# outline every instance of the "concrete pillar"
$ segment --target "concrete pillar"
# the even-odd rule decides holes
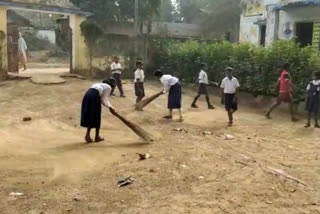
[[[7,78],[8,73],[8,66],[7,47],[7,9],[2,7],[0,7],[0,80],[3,80]]]
[[[268,6],[267,9],[267,15],[266,22],[267,20],[266,27],[266,46],[271,46],[274,41],[278,39],[279,17],[279,11],[274,7],[276,6]]]
[[[90,60],[89,49],[86,44],[85,42],[85,38],[82,34],[80,25],[88,18],[86,16],[78,15],[71,15],[70,18],[70,26],[72,30],[72,72],[86,76],[91,76],[90,69]]]

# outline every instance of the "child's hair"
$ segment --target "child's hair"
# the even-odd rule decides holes
[[[136,62],[136,66],[141,65],[143,65],[143,62],[139,60]]]
[[[224,70],[228,72],[233,72],[233,68],[232,67],[228,67]]]
[[[316,73],[315,71],[313,75],[318,79],[320,79],[320,71],[316,71]]]
[[[114,88],[116,86],[116,82],[115,78],[111,77],[105,80],[103,80],[103,83],[107,84],[111,86],[111,88]]]
[[[208,66],[207,65],[206,63],[205,63],[200,63],[200,68],[202,69]]]
[[[283,69],[287,70],[290,66],[291,65],[287,62],[285,62],[282,67]]]
[[[154,76],[159,77],[163,76],[163,72],[159,69],[154,72]]]

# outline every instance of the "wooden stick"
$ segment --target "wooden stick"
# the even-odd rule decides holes
[[[161,92],[160,92],[156,94],[141,101],[135,105],[135,109],[138,111],[142,111],[144,107],[145,107],[157,98],[163,94],[162,90]]]
[[[112,111],[111,112],[112,114],[118,118],[134,132],[140,137],[146,141],[149,142],[153,142],[153,140],[150,134],[137,125],[131,122],[127,119],[116,112]]]

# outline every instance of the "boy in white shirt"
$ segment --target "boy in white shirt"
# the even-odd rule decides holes
[[[164,87],[163,93],[169,92],[168,99],[168,103],[169,115],[168,115],[163,118],[168,119],[172,119],[173,117],[173,109],[178,109],[180,117],[179,122],[183,122],[183,118],[181,108],[181,103],[182,97],[181,86],[178,78],[175,77],[170,75],[164,75],[161,70],[156,70],[158,71],[155,71],[154,75],[159,78]]]
[[[120,97],[125,97],[124,94],[122,84],[122,80],[121,76],[122,72],[122,67],[119,61],[119,57],[115,56],[113,59],[113,63],[111,64],[111,68],[112,76],[116,81],[116,85],[118,88],[120,93]],[[111,96],[115,96],[114,93],[114,88],[111,92]]]
[[[201,72],[200,70],[198,81],[197,81],[199,85],[198,90],[198,95],[195,97],[193,102],[191,106],[193,108],[198,108],[198,105],[197,107],[196,103],[198,99],[201,95],[205,95],[206,96],[206,100],[208,105],[208,109],[214,109],[213,105],[211,105],[210,100],[207,89],[207,84],[208,86],[209,82],[207,74],[204,70],[205,70],[207,66],[205,63],[201,63]]]
[[[137,98],[136,99],[136,103],[140,102],[143,98],[144,96],[145,98],[144,81],[145,77],[144,72],[142,68],[143,67],[143,63],[141,61],[137,61],[136,64],[137,69],[136,70],[134,74],[134,84],[135,94]]]
[[[233,124],[233,113],[234,113],[238,110],[238,106],[236,94],[237,90],[240,86],[239,82],[238,82],[237,78],[233,77],[233,70],[231,67],[227,67],[229,68],[226,68],[226,76],[222,81],[221,85],[222,93],[222,101],[225,105],[226,111],[228,112],[229,124],[227,125],[232,126]]]

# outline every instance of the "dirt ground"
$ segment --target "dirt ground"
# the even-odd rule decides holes
[[[103,113],[102,134],[106,140],[99,144],[85,145],[83,138],[86,131],[79,126],[80,105],[83,95],[92,82],[87,80],[68,79],[67,83],[61,85],[45,86],[32,84],[29,80],[4,82],[0,87],[0,214],[58,214],[62,213],[89,214],[121,213],[125,214],[144,213],[152,214],[181,213],[204,214],[221,213],[266,214],[277,213],[282,214],[319,213],[320,162],[319,157],[319,130],[303,128],[303,121],[294,124],[289,121],[289,115],[277,112],[272,121],[262,117],[264,109],[246,107],[244,99],[235,118],[235,125],[231,128],[226,127],[226,114],[217,97],[212,97],[217,110],[207,110],[203,97],[199,103],[200,109],[189,109],[190,104],[195,93],[189,89],[183,95],[185,122],[165,121],[162,117],[167,113],[165,96],[161,97],[141,112],[134,112],[133,84],[125,84],[127,98],[112,97],[111,102],[119,113],[129,118],[154,135],[156,141],[147,145],[105,109]],[[132,176],[135,180],[132,185],[117,188],[118,176]],[[146,91],[149,96],[160,90],[160,85],[146,84]],[[138,161],[137,153],[151,153],[152,159]],[[19,197],[10,196],[10,192],[20,192],[25,194]],[[22,117],[31,116],[33,121],[23,122]],[[234,140],[225,140],[226,135],[234,135]],[[210,131],[213,135],[203,135],[202,131]],[[181,128],[187,131],[177,132],[174,128]]]

